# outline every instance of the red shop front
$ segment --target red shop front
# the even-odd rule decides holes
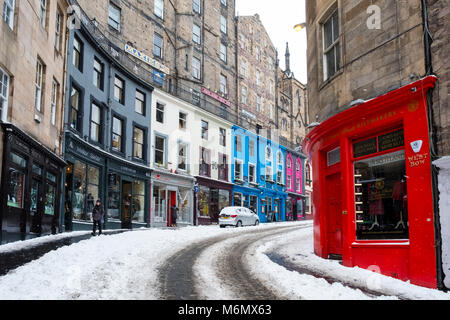
[[[432,288],[437,287],[434,223],[426,92],[435,85],[436,77],[430,76],[344,111],[321,123],[308,134],[304,143],[304,149],[309,156],[315,173],[313,178],[314,190],[312,197],[314,208],[314,251],[321,258],[340,256],[344,266],[365,268],[419,285]]]

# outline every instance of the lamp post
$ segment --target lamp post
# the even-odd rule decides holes
[[[304,22],[302,23],[297,24],[293,27],[294,29],[294,30],[298,32],[304,29],[305,27],[306,29],[306,23]]]

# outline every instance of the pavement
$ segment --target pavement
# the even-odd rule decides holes
[[[30,240],[28,245],[21,245],[16,249],[14,248],[3,251],[1,251],[2,246],[0,246],[0,276],[4,275],[20,266],[37,259],[49,252],[58,248],[76,243],[83,240],[89,239],[94,236],[90,232],[81,235],[77,234],[73,236],[68,235],[67,237],[62,238],[56,237],[53,241],[50,236],[45,242],[34,243]],[[120,230],[103,230],[102,235],[108,235],[131,231],[131,230],[118,229]],[[29,240],[25,240],[20,244],[26,244]]]

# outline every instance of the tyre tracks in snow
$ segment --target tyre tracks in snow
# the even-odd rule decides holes
[[[164,265],[159,268],[158,275],[160,285],[161,299],[170,300],[198,300],[209,298],[204,296],[202,287],[224,287],[228,289],[235,299],[256,300],[268,300],[287,299],[287,297],[281,296],[274,292],[251,274],[244,260],[245,253],[250,246],[268,237],[272,237],[284,232],[291,232],[297,229],[310,228],[309,224],[303,225],[272,227],[268,229],[251,229],[238,233],[226,234],[204,240],[191,245],[177,252],[167,259]],[[209,250],[213,250],[217,247],[223,247],[222,253],[216,261],[212,261],[210,265],[205,267],[215,274],[215,278],[219,279],[220,283],[204,283],[208,281],[201,277],[194,266],[204,252]],[[222,299],[220,296],[214,299]],[[227,300],[231,297],[223,297]]]

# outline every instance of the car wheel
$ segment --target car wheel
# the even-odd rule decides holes
[[[242,227],[242,222],[239,220],[236,225],[236,227]]]
[[[220,225],[220,228],[225,228],[225,225]]]
[[[257,218],[255,221],[255,226],[259,225],[259,221]]]

